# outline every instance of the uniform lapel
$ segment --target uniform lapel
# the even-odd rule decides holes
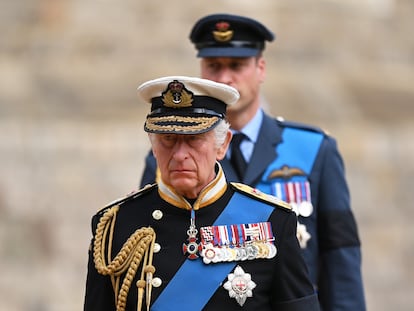
[[[227,181],[230,182],[241,182],[238,178],[237,174],[236,173],[231,164],[230,160],[226,157],[224,159],[220,161],[221,164],[226,176]]]
[[[276,145],[281,142],[281,138],[282,128],[278,125],[276,120],[265,114],[264,115],[262,124],[254,150],[252,156],[248,165],[246,173],[242,182],[246,184],[253,185],[257,184],[260,178],[269,164],[276,158],[277,154],[275,150]]]

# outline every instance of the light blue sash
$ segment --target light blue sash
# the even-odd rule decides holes
[[[201,310],[211,298],[224,279],[233,269],[237,263],[235,262],[204,264],[201,258],[194,260],[186,260],[154,303],[151,310],[156,311],[188,311]],[[235,192],[229,203],[216,220],[214,225],[242,224],[262,222],[267,221],[274,208],[270,205],[253,199],[237,192]]]
[[[323,134],[316,132],[309,131],[293,128],[285,128],[282,134],[283,142],[276,147],[277,157],[268,167],[264,173],[260,183],[255,187],[266,193],[273,194],[271,188],[271,181],[269,181],[267,177],[272,172],[279,169],[285,165],[290,167],[299,168],[308,175],[309,175],[311,171],[323,138]]]

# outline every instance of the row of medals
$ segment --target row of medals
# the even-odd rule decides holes
[[[206,264],[222,262],[240,261],[260,259],[270,259],[276,256],[277,250],[274,244],[270,241],[255,241],[253,242],[249,242],[244,245],[234,246],[215,246],[211,243],[203,245],[200,254],[203,258],[203,262]]]

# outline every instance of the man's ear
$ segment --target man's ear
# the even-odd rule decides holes
[[[222,160],[225,156],[231,140],[233,135],[231,131],[229,130],[228,130],[224,141],[222,145],[218,149],[216,158],[218,161]]]
[[[154,143],[155,138],[152,133],[148,133],[148,137],[151,145],[151,149],[154,157],[156,159],[157,157],[154,146],[155,141]]]
[[[259,57],[257,61],[257,67],[259,78],[260,83],[263,83],[265,81],[266,73],[266,62],[264,58],[265,57]]]

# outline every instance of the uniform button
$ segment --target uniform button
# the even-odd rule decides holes
[[[160,287],[162,284],[162,280],[160,278],[156,277],[154,278],[153,278],[151,282],[152,286],[156,287]]]
[[[163,216],[163,215],[162,211],[158,210],[154,210],[152,214],[152,217],[156,220],[160,220]]]
[[[161,248],[160,244],[156,243],[154,243],[154,247],[153,251],[154,253],[158,253],[161,249]]]

